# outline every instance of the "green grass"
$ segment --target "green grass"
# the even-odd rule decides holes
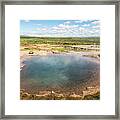
[[[24,48],[24,50],[31,50],[31,48]]]
[[[60,52],[66,52],[66,50],[67,49],[63,48],[59,47],[61,48],[52,48],[52,50]]]
[[[43,44],[58,45],[92,45],[94,44],[99,45],[100,43],[100,38],[98,37],[91,37],[87,38],[86,36],[86,38],[72,37],[60,37],[62,38],[56,37],[25,37],[21,36],[20,39],[21,46],[22,45],[27,45],[25,46],[32,44]]]

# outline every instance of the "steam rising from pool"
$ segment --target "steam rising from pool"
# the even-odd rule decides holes
[[[65,90],[63,89],[70,90],[75,90],[81,87],[81,88],[87,84],[91,83],[92,82],[94,83],[97,79],[99,82],[99,65],[95,60],[94,58],[81,57],[80,55],[50,55],[46,56],[34,56],[29,58],[24,61],[25,66],[21,72],[21,78],[20,76],[21,84],[21,88],[26,89],[29,91],[44,90]]]

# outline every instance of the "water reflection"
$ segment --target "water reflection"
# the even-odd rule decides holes
[[[34,56],[30,58],[23,62],[26,64],[26,65],[22,71],[21,72],[21,88],[24,88],[30,90],[30,89],[34,90],[51,89],[62,89],[66,88],[67,89],[76,88],[85,83],[88,82],[96,80],[96,79],[99,80],[99,64],[95,62],[93,62],[92,58],[82,57],[78,55],[51,55],[49,56]]]

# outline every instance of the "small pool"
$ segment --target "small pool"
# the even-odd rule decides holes
[[[33,56],[29,58],[24,61],[25,66],[21,71],[20,76],[21,84],[21,88],[33,92],[41,90],[50,90],[65,91],[69,90],[74,91],[79,91],[80,87],[81,89],[83,88],[87,85],[94,84],[97,80],[99,83],[100,77],[100,67],[99,63],[95,62],[95,58],[83,57],[77,54],[67,55],[61,54],[63,55],[56,55],[38,56]]]

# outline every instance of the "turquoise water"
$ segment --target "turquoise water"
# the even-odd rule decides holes
[[[92,81],[99,80],[99,64],[94,61],[96,60],[92,58],[82,57],[78,55],[49,55],[47,56],[35,56],[31,57],[24,61],[25,66],[21,72],[21,88],[27,89],[30,90],[51,90],[68,89],[76,89],[83,85]]]

